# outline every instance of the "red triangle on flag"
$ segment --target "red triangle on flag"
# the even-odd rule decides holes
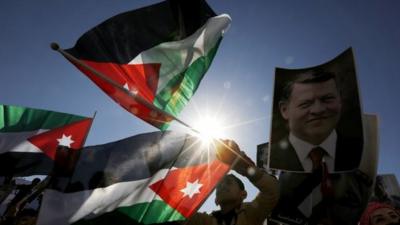
[[[175,209],[188,219],[206,199],[218,182],[229,170],[229,166],[215,159],[212,163],[206,164],[202,164],[197,166],[175,169],[170,171],[164,179],[158,181],[149,187],[154,191],[169,205]]]
[[[141,64],[119,64],[108,62],[97,62],[86,60],[81,60],[86,64],[97,71],[105,75],[109,78],[117,83],[122,86],[128,87],[128,90],[133,92],[145,99],[151,103],[153,102],[156,94],[158,84],[159,76],[159,72],[161,64],[157,63]],[[95,75],[90,71],[78,65],[77,65],[79,69],[83,72],[104,91],[109,95],[112,95],[114,88],[109,89],[109,84],[102,79]]]
[[[145,103],[138,101],[123,90],[118,89],[108,81],[103,79],[89,70],[71,61],[75,65],[95,83],[100,88],[115,101],[129,112],[158,128],[162,127],[166,123],[170,122],[173,118],[154,109],[158,109],[153,104],[157,89],[161,64],[156,63],[142,64],[119,64],[108,62],[96,62],[88,60],[82,60],[82,62],[104,75],[114,82],[141,98]]]
[[[56,150],[59,145],[63,145],[72,149],[78,149],[82,148],[88,132],[90,128],[92,122],[92,118],[87,118],[89,119],[85,119],[60,127],[56,128],[34,136],[27,138],[30,142],[41,150],[54,161],[56,153]]]

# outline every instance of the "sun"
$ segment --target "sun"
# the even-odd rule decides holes
[[[202,142],[206,144],[210,144],[214,139],[225,138],[223,122],[224,121],[219,118],[208,116],[202,116],[194,123],[193,128],[199,132],[195,135],[200,138]]]

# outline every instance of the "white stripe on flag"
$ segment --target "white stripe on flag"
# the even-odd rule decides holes
[[[134,181],[117,183],[104,188],[99,188],[92,190],[88,190],[71,193],[64,193],[53,190],[46,190],[44,195],[37,225],[67,225],[84,218],[92,218],[114,210],[119,207],[130,206],[140,203],[150,202],[152,200],[160,200],[161,198],[153,191],[148,187],[166,176],[169,170],[167,169],[162,169],[155,174],[151,178]]]
[[[29,138],[35,135],[48,131],[49,130],[42,129],[40,130],[31,131],[19,132],[4,132],[0,133],[0,154],[8,152],[23,152],[38,153],[42,153],[42,151],[28,141],[26,140]]]
[[[174,76],[181,73],[199,58],[205,56],[215,45],[220,38],[225,33],[229,26],[231,19],[226,13],[218,16],[210,18],[207,22],[192,35],[183,40],[171,42],[166,42],[143,52],[134,58],[129,64],[160,63],[161,65],[157,90],[157,94],[161,91]]]

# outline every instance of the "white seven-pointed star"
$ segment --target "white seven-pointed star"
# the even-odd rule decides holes
[[[190,197],[188,198],[192,198],[195,194],[200,193],[200,189],[203,185],[198,182],[198,179],[192,183],[190,182],[186,182],[186,187],[180,190],[180,191],[184,193],[183,197],[188,196]]]
[[[129,91],[130,90],[128,84],[126,82],[123,87],[127,90]]]
[[[133,86],[132,90],[130,89],[128,83],[125,83],[123,87],[125,89],[131,92],[132,94],[137,95],[138,94],[138,90],[134,87]]]
[[[72,147],[71,146],[71,145],[74,141],[72,139],[72,135],[66,136],[64,133],[61,138],[57,139],[58,142],[60,146]]]

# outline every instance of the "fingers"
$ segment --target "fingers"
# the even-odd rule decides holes
[[[222,141],[225,145],[225,147],[234,152],[239,153],[241,152],[239,147],[235,141],[228,139],[223,140]]]
[[[232,140],[221,140],[216,142],[216,151],[218,159],[228,164],[233,164],[235,161],[239,166],[240,167],[246,167],[250,165],[253,166],[256,164],[242,151],[240,151],[240,149],[236,142]]]
[[[257,171],[255,164],[252,159],[248,157],[244,151],[240,151],[240,149],[236,142],[232,140],[217,140],[215,144],[217,158],[221,161],[227,164],[232,165],[232,169],[238,173],[249,178],[254,178],[254,177],[258,178],[260,176],[255,176]]]
[[[216,150],[216,154],[218,159],[227,164],[232,164],[238,156],[240,152],[240,150],[238,146],[234,141],[230,140],[217,140],[215,144]]]

